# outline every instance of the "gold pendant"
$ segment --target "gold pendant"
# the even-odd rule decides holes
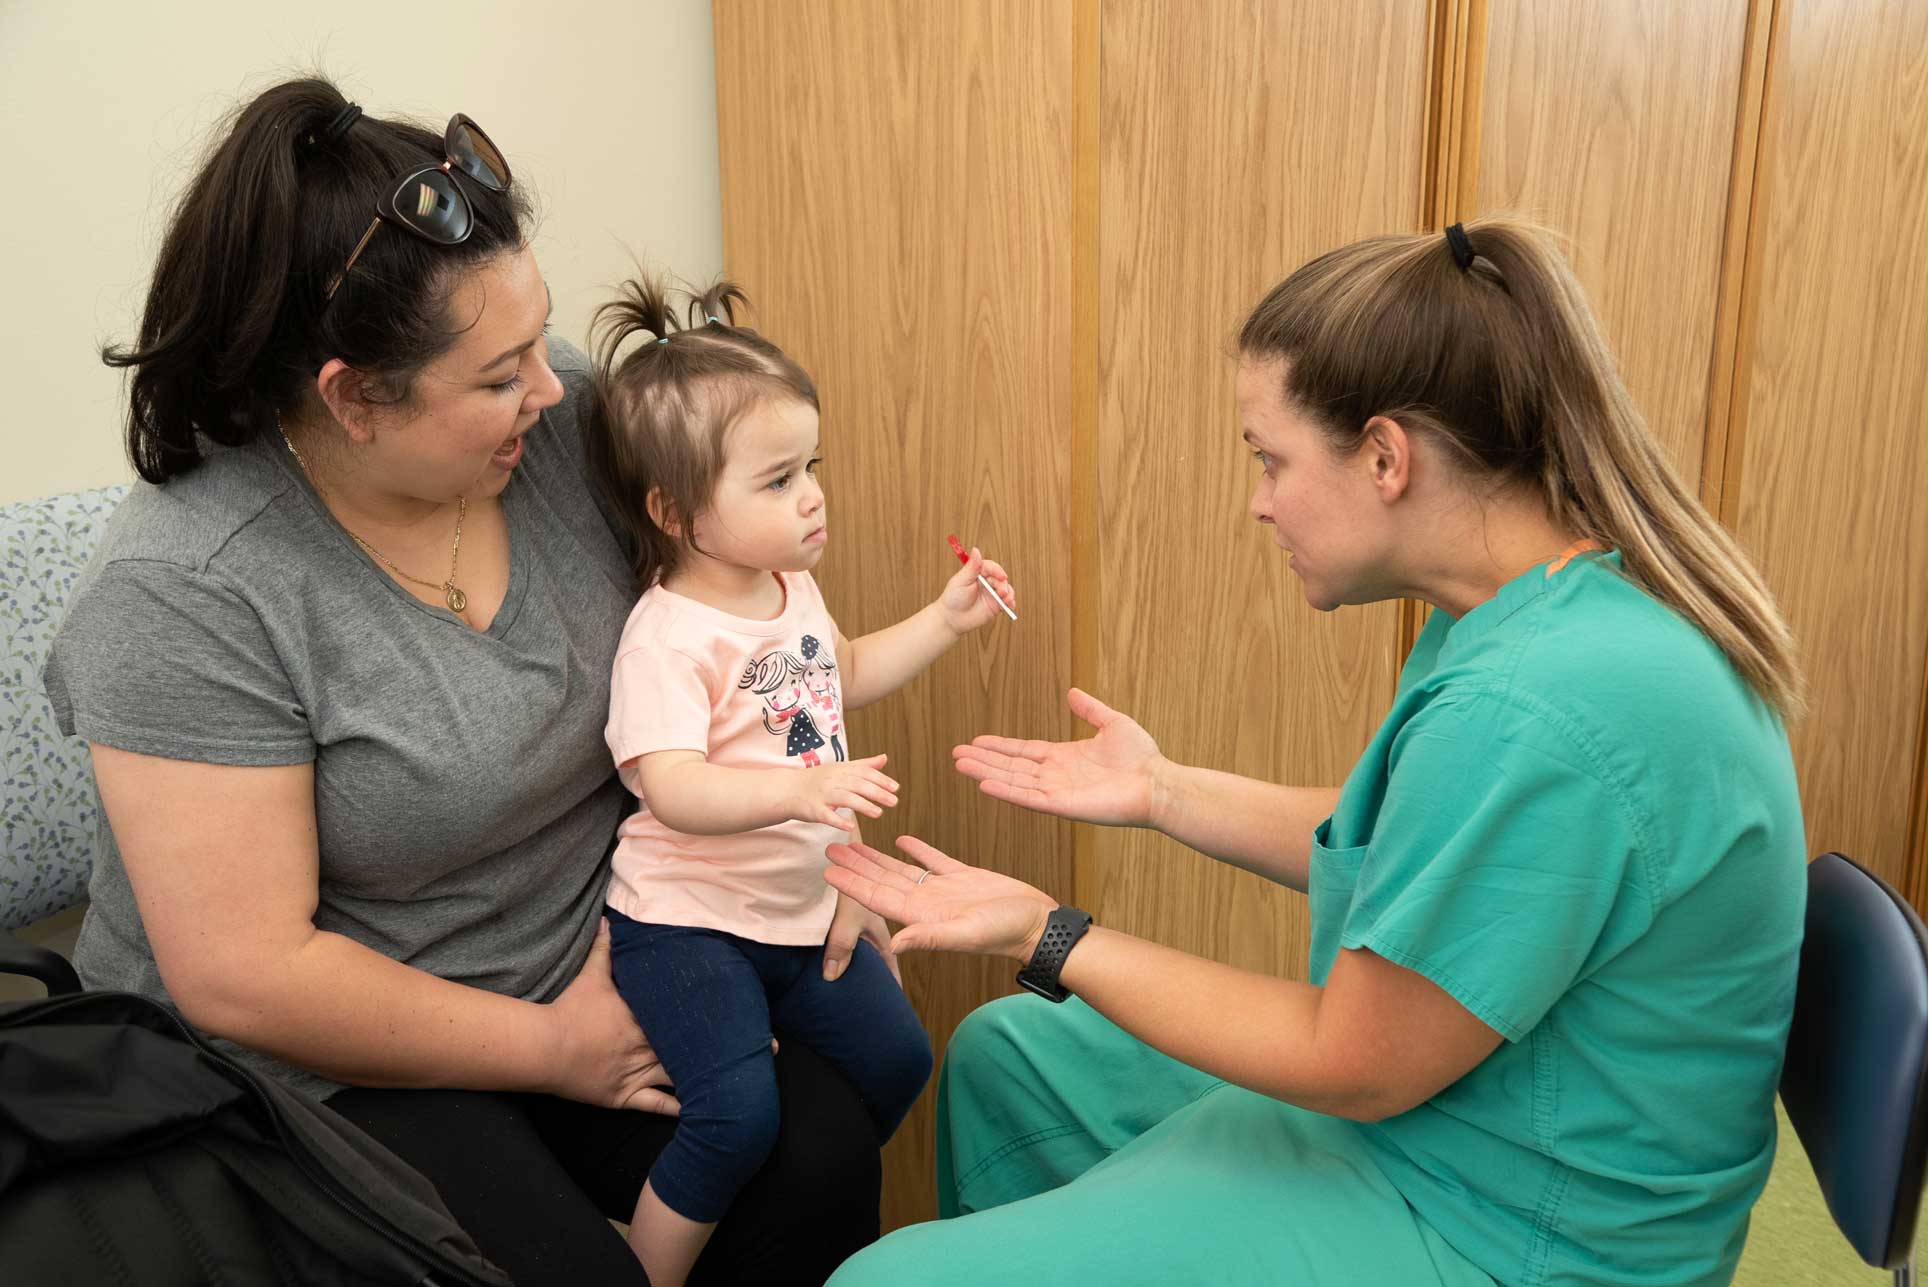
[[[451,612],[459,615],[465,611],[467,604],[466,594],[450,582],[446,587],[446,603]]]

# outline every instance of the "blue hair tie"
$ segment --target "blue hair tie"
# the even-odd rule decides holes
[[[670,341],[668,336],[663,336],[658,341],[659,345],[667,345]]]
[[[707,321],[711,324],[722,324],[719,318],[713,315],[707,315]]]

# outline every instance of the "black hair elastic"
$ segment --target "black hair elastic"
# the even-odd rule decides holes
[[[351,102],[346,105],[331,121],[322,133],[322,138],[329,143],[337,142],[363,114],[359,105]]]
[[[1475,252],[1462,224],[1456,222],[1445,228],[1445,237],[1456,264],[1463,273],[1469,270],[1475,258]]]

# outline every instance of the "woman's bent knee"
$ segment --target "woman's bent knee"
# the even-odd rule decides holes
[[[1031,995],[1013,995],[988,1002],[969,1013],[957,1027],[947,1047],[946,1068],[955,1074],[985,1068],[994,1071],[1007,1069],[1026,1043],[1028,1035],[1049,1024],[1056,1016],[1050,1003]]]
[[[935,1238],[945,1232],[942,1222],[931,1222],[899,1229],[846,1260],[824,1287],[894,1287],[928,1281],[936,1268],[947,1263],[945,1252],[935,1245]]]

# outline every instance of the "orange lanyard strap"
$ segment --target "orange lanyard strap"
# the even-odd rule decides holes
[[[1546,574],[1548,578],[1563,570],[1573,558],[1584,552],[1602,550],[1606,547],[1597,539],[1587,538],[1576,542],[1563,551],[1549,564]]]

